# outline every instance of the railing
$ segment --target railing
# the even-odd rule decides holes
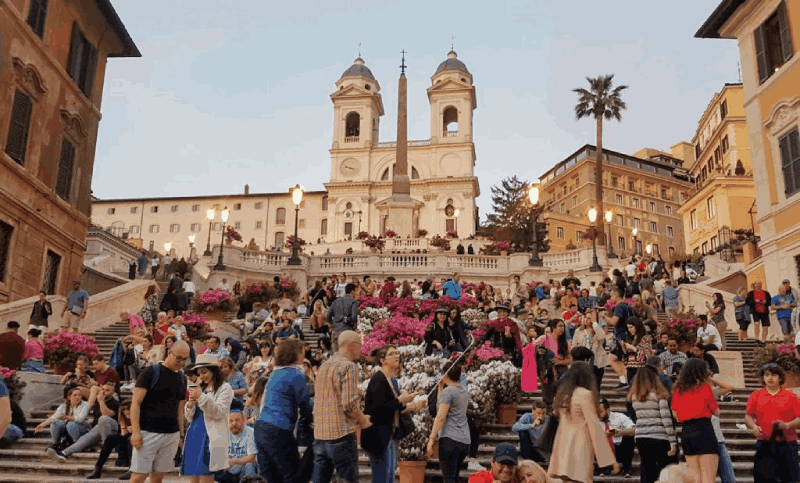
[[[665,200],[672,201],[674,200],[674,197],[670,195],[664,194],[663,195],[662,193],[661,198]]]
[[[408,146],[426,146],[430,145],[430,140],[416,140],[412,141],[408,141]],[[378,143],[375,143],[378,148],[391,148],[396,147],[396,142],[382,142]]]
[[[454,269],[461,268],[475,268],[483,270],[497,270],[499,265],[500,258],[496,256],[456,256],[456,257],[447,257],[447,266]]]
[[[390,239],[390,244],[392,248],[397,248],[401,249],[406,248],[412,249],[423,248],[427,249],[428,245],[427,243],[427,239],[413,238],[411,239]]]
[[[411,267],[423,267],[434,266],[434,260],[432,256],[419,254],[402,254],[396,255],[381,255],[379,259],[379,266],[383,268],[392,267],[390,268]]]
[[[240,254],[240,260],[247,264],[251,264],[267,266],[282,266],[286,265],[287,255],[278,253],[268,253],[248,251],[242,251]]]
[[[327,256],[319,257],[320,264],[320,268],[324,270],[337,269],[348,269],[368,267],[370,265],[369,260],[370,256],[368,255],[350,256],[347,255],[343,256]]]
[[[355,143],[359,142],[359,136],[346,136],[344,140],[344,143]]]
[[[443,134],[445,134],[444,138],[454,138],[458,136],[458,131],[447,131]]]

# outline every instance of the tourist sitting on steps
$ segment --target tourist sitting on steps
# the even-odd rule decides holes
[[[120,404],[114,396],[114,382],[107,382],[103,385],[92,387],[88,404],[91,409],[93,419],[92,428],[64,450],[51,447],[46,449],[47,454],[63,462],[72,455],[85,450],[99,443],[103,442],[110,436],[119,432],[119,426],[116,418]]]
[[[501,443],[496,447],[491,464],[491,469],[477,472],[470,476],[469,483],[493,483],[497,481],[504,483],[513,482],[516,475],[518,455],[517,451],[513,444],[509,443]]]
[[[490,345],[495,348],[503,349],[504,352],[512,357],[512,361],[516,367],[522,367],[522,342],[520,336],[520,332],[516,322],[508,318],[509,312],[508,306],[504,304],[499,304],[495,309],[497,313],[497,318],[486,322],[482,327],[487,331],[477,345],[482,347],[486,341],[490,341]]]

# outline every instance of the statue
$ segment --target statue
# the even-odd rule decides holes
[[[247,250],[255,251],[259,251],[260,249],[260,247],[255,243],[255,239],[253,238],[252,237],[250,241],[246,247]]]

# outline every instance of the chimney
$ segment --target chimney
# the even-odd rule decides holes
[[[245,184],[244,189],[244,195],[247,196],[249,195],[249,184]]]

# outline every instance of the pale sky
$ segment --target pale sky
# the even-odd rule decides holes
[[[491,187],[512,174],[531,181],[586,143],[595,144],[594,120],[574,121],[575,87],[588,87],[585,77],[614,72],[616,83],[631,86],[623,94],[628,106],[621,123],[606,124],[604,146],[628,154],[646,146],[666,150],[677,141],[692,140],[699,118],[713,95],[727,82],[738,82],[738,49],[735,41],[694,39],[693,35],[720,0],[675,0],[668,2],[633,0],[564,0],[556,2],[329,1],[187,0],[115,0],[113,4],[143,55],[142,59],[108,59],[93,183],[94,195],[102,199],[242,193],[247,182],[252,192],[284,192],[299,182],[308,190],[321,190],[330,178],[333,108],[330,96],[338,79],[358,55],[358,50],[380,84],[386,113],[381,120],[380,141],[394,141],[396,132],[397,83],[401,49],[407,50],[409,140],[430,138],[430,113],[426,91],[437,65],[445,59],[453,36],[458,56],[472,73],[479,103],[474,113],[475,172],[483,194],[477,199],[482,221],[491,209]]]

